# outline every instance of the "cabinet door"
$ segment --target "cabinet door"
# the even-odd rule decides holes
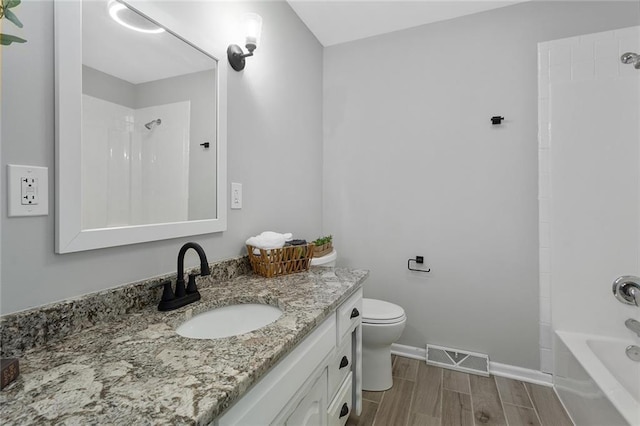
[[[325,426],[327,423],[327,409],[328,405],[327,396],[327,375],[325,370],[315,382],[304,397],[289,416],[285,420],[284,424],[288,426]]]
[[[299,399],[315,382],[323,370],[326,384],[326,370],[327,360],[335,351],[336,320],[333,314],[308,337],[295,348],[245,394],[233,406],[217,419],[217,426],[256,425],[274,424],[281,425],[292,411],[289,407],[297,407]]]

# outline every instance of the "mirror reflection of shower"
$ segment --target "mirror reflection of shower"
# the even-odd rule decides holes
[[[640,69],[640,55],[631,52],[627,52],[622,55],[620,59],[623,64],[633,64],[635,69]]]
[[[191,110],[190,101],[183,101],[136,107],[125,106],[84,94],[82,100],[83,128],[82,162],[83,166],[82,183],[82,229],[94,229],[160,223],[180,222],[189,220],[189,201],[190,153],[189,146],[191,123]]]
[[[158,126],[162,123],[160,118],[157,118],[159,119],[153,120],[145,124],[145,127],[149,130],[151,130],[154,126]]]

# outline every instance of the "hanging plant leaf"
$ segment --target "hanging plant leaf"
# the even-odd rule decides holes
[[[24,43],[27,41],[26,40],[16,36],[5,34],[1,34],[0,32],[0,45],[8,46],[14,42],[17,43]]]
[[[21,0],[9,0],[4,2],[4,7],[7,9],[12,8],[18,6],[21,2]]]
[[[4,10],[5,18],[7,19],[11,22],[15,24],[18,28],[22,28],[24,26],[23,25],[17,17],[11,10],[7,9]]]

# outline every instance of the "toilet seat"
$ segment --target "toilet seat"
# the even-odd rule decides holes
[[[363,301],[363,305],[362,322],[368,324],[394,324],[402,322],[406,320],[406,316],[404,310],[399,306],[392,303],[380,300],[364,298]]]

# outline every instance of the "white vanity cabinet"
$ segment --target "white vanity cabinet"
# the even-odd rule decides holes
[[[334,314],[330,316],[272,369],[229,409],[213,423],[218,426],[241,425],[279,425],[304,426],[344,425],[354,409],[359,414],[361,410],[361,331],[362,289],[358,289],[352,296],[340,305]]]
[[[327,378],[326,371],[323,370],[319,377],[313,377],[315,380],[310,389],[301,389],[299,393],[301,394],[301,400],[295,399],[297,403],[293,409],[287,406],[281,415],[272,423],[277,425],[282,424],[288,426],[304,426],[327,425],[327,414],[326,407],[328,406],[327,395]]]
[[[362,336],[361,318],[362,308],[362,291],[360,288],[356,293],[339,306],[336,312],[336,349],[328,365],[328,380],[329,404],[328,410],[329,416],[329,425],[344,425],[350,414],[354,411],[359,415],[361,411],[361,396],[362,382],[361,378]]]

